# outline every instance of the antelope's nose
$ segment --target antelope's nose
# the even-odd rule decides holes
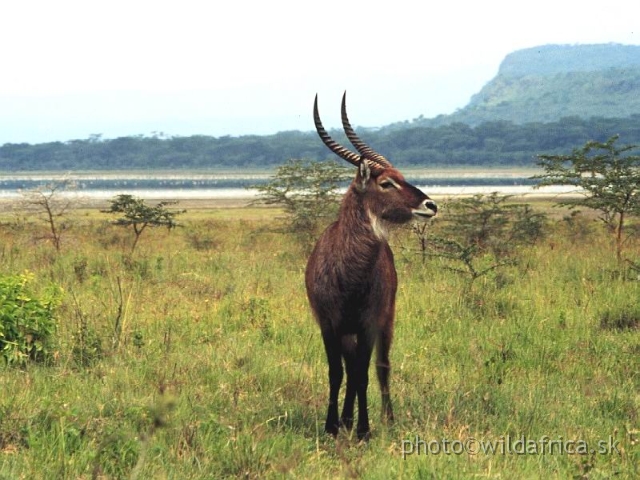
[[[423,203],[424,207],[428,210],[432,211],[434,216],[437,212],[437,205],[434,201],[430,199],[426,199]]]
[[[431,218],[435,216],[437,212],[437,206],[435,202],[428,198],[420,204],[420,208],[413,209],[412,212],[414,216],[418,218],[425,219]]]

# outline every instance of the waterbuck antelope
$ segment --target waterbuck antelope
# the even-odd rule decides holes
[[[341,426],[347,429],[352,429],[355,398],[358,399],[357,435],[359,439],[368,439],[370,433],[367,406],[368,371],[374,344],[377,344],[376,370],[381,389],[383,421],[394,421],[389,389],[389,352],[392,341],[397,281],[393,255],[387,241],[389,225],[406,223],[413,219],[427,219],[436,215],[437,205],[420,190],[406,181],[403,176],[386,158],[369,147],[358,137],[349,122],[346,112],[346,92],[342,100],[342,124],[347,137],[358,153],[352,151],[336,143],[325,130],[320,120],[316,96],[314,103],[314,120],[318,134],[326,146],[337,155],[358,168],[355,178],[344,195],[338,219],[326,229],[318,241],[308,261],[305,278],[307,293],[312,310],[321,330],[329,366],[329,400],[325,431],[335,436]],[[343,377],[343,357],[347,376],[345,398],[341,418],[338,417],[338,396]]]

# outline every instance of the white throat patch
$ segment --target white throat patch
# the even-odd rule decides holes
[[[367,214],[369,218],[371,227],[373,231],[375,236],[380,240],[387,241],[389,234],[387,226],[385,221],[380,219],[376,216],[369,210],[367,210]]]

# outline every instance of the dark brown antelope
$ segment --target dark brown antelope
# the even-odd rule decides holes
[[[393,255],[387,241],[389,225],[407,223],[413,219],[427,219],[436,215],[437,205],[420,190],[406,181],[401,173],[383,156],[377,153],[360,140],[350,125],[346,112],[346,93],[342,100],[342,123],[347,137],[358,153],[352,151],[336,143],[325,130],[320,120],[316,96],[314,104],[314,120],[318,134],[326,146],[340,157],[356,166],[358,170],[342,201],[338,220],[327,228],[318,241],[308,261],[305,278],[307,293],[312,310],[321,330],[329,366],[329,400],[325,431],[335,436],[341,427],[351,430],[353,424],[354,402],[358,399],[357,435],[359,439],[368,439],[370,432],[367,408],[368,371],[373,348],[377,344],[376,368],[382,396],[382,421],[393,422],[393,414],[389,390],[390,361],[389,352],[392,341],[397,281]],[[343,377],[343,360],[347,371],[346,391],[342,414],[338,418],[338,396]]]

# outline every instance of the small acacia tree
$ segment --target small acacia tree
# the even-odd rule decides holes
[[[25,206],[29,210],[35,211],[47,225],[50,233],[46,238],[50,239],[57,252],[61,251],[62,237],[62,231],[64,227],[63,219],[72,205],[73,199],[64,195],[64,192],[74,189],[76,185],[74,182],[68,179],[61,179],[31,190],[22,191]]]
[[[125,227],[131,227],[134,232],[135,236],[131,251],[133,253],[141,235],[147,227],[152,227],[163,226],[169,229],[175,228],[178,225],[175,218],[178,214],[184,213],[184,211],[170,211],[166,207],[178,202],[160,202],[154,206],[150,206],[145,203],[143,199],[136,198],[128,194],[122,194],[117,196],[111,201],[111,205],[109,209],[103,211],[104,213],[115,214],[121,214],[122,216],[114,221],[114,224]]]
[[[479,194],[453,202],[449,205],[448,228],[449,234],[458,239],[465,245],[474,245],[481,251],[490,251],[497,257],[509,257],[517,247],[527,244],[534,244],[544,233],[545,215],[535,211],[527,204],[513,202],[512,195],[502,195],[494,192],[488,195]]]
[[[469,280],[469,287],[479,278],[502,267],[518,265],[517,254],[520,247],[533,244],[544,235],[546,216],[531,209],[530,205],[512,202],[510,196],[503,196],[495,192],[489,195],[476,195],[447,203],[447,214],[443,214],[442,225],[438,235],[434,236],[431,243],[433,255],[447,260],[450,264],[447,269],[465,275]]]
[[[628,152],[638,147],[633,145],[617,147],[616,142],[620,136],[615,135],[604,142],[589,141],[583,147],[575,149],[570,155],[540,155],[538,163],[546,172],[542,175],[532,177],[539,180],[539,186],[552,185],[563,185],[574,186],[585,196],[580,199],[567,199],[557,203],[572,208],[583,206],[600,212],[601,218],[615,235],[616,253],[618,260],[622,259],[623,246],[626,240],[624,230],[626,220],[629,215],[640,215],[640,155],[632,155]]]
[[[295,234],[306,243],[316,235],[319,226],[327,220],[335,217],[339,207],[339,187],[353,176],[351,170],[334,161],[317,162],[305,160],[291,159],[277,169],[276,173],[268,183],[251,187],[257,189],[259,193],[259,203],[282,206],[287,214],[286,229]]]

